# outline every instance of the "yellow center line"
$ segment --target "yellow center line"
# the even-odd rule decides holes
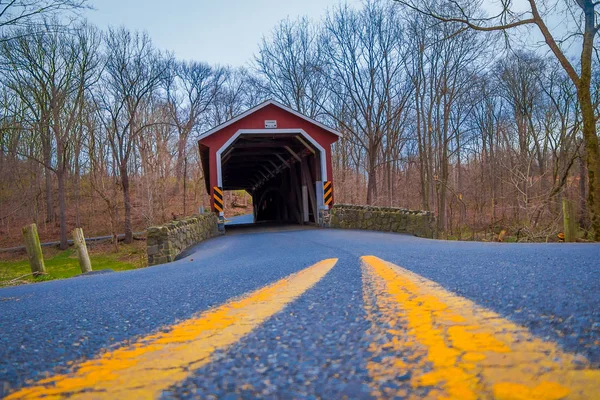
[[[132,345],[119,348],[101,355],[96,358],[76,365],[72,374],[57,375],[37,382],[10,395],[6,399],[61,398],[72,395],[76,398],[111,399],[156,399],[163,390],[185,379],[193,371],[210,362],[212,353],[216,350],[225,348],[235,343],[318,282],[333,268],[338,259],[327,259],[270,285],[175,325],[167,332],[161,332],[144,337]]]
[[[370,333],[374,339],[369,348],[373,356],[367,366],[372,382],[372,393],[377,399],[411,395],[416,398],[478,399],[483,398],[508,399],[585,399],[600,398],[600,370],[591,368],[585,357],[564,352],[554,343],[544,341],[534,336],[526,329],[466,299],[447,291],[432,281],[373,256],[363,256],[362,260],[364,297],[367,316],[372,322]]]

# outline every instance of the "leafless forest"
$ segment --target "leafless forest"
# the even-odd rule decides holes
[[[59,240],[65,249],[68,231],[80,225],[87,234],[125,233],[128,243],[134,231],[207,207],[196,141],[197,135],[270,97],[340,131],[344,136],[333,150],[335,202],[434,210],[442,237],[487,238],[503,229],[520,240],[554,240],[562,228],[562,199],[573,200],[580,229],[587,239],[600,239],[600,165],[597,124],[600,90],[595,3],[587,0],[529,1],[530,9],[516,13],[508,0],[491,11],[468,2],[366,1],[359,9],[341,5],[330,10],[322,20],[284,20],[261,41],[254,58],[243,68],[207,64],[199,60],[177,60],[169,51],[156,48],[147,34],[117,27],[102,31],[81,19],[81,9],[92,4],[75,0],[0,1],[0,246],[19,243],[21,226],[36,221],[43,239]],[[558,36],[545,26],[556,19],[565,21]]]

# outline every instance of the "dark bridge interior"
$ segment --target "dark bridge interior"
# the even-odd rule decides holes
[[[318,221],[318,211],[316,182],[321,180],[320,166],[320,152],[300,134],[254,134],[239,136],[234,143],[222,153],[223,190],[245,190],[252,196],[254,207],[255,222],[265,221],[290,222],[301,224]]]

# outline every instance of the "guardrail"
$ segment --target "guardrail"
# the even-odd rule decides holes
[[[89,243],[97,241],[108,240],[112,239],[112,235],[108,235],[104,236],[100,236],[88,238],[85,238],[86,243]],[[24,251],[26,250],[25,246],[14,246],[16,247],[5,248],[1,248],[0,252],[13,252]],[[60,241],[54,241],[50,242],[41,243],[42,247],[56,246],[60,244]],[[138,239],[145,236],[146,232],[134,232],[134,239]],[[123,240],[126,234],[118,234],[117,237],[118,240]],[[73,245],[73,240],[69,239],[68,242],[69,245]]]

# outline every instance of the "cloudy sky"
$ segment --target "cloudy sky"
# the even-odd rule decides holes
[[[294,18],[305,15],[318,21],[325,14],[327,9],[337,5],[340,0],[149,0],[97,0],[93,2],[96,10],[87,12],[86,17],[101,28],[124,25],[128,28],[147,31],[158,48],[173,51],[178,58],[204,61],[214,64],[240,66],[249,61],[257,50],[261,37],[268,34],[279,21],[287,17]],[[349,4],[360,4],[360,0],[349,0]]]
[[[287,17],[294,19],[303,15],[318,21],[326,14],[327,10],[345,1],[352,6],[360,6],[363,0],[163,0],[90,0],[95,8],[84,14],[89,20],[104,29],[110,26],[124,26],[128,28],[147,31],[158,49],[173,51],[179,59],[204,61],[214,65],[224,65],[241,66],[246,65],[257,51],[259,42],[263,36],[267,36],[279,21]],[[531,28],[511,31],[514,49],[529,46],[543,53],[549,52],[536,28]],[[562,37],[565,30],[565,20],[561,14],[547,21],[552,31]],[[484,0],[483,7],[491,16],[498,11],[498,0]],[[514,10],[527,10],[526,0],[513,0]]]

